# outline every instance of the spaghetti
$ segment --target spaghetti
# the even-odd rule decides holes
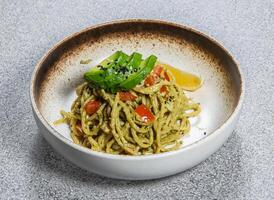
[[[172,74],[165,69],[170,78],[160,77],[155,83],[151,84],[146,83],[147,79],[131,90],[127,92],[131,97],[126,100],[121,96],[122,92],[114,94],[107,92],[103,89],[93,88],[87,81],[76,88],[77,98],[72,105],[70,112],[61,111],[63,118],[54,122],[56,124],[65,122],[69,124],[72,138],[75,143],[91,149],[97,151],[113,154],[139,155],[160,153],[178,149],[182,144],[181,137],[189,132],[191,128],[189,118],[197,116],[200,112],[200,108],[199,104],[186,97],[183,90],[177,85],[174,78],[172,78]],[[86,109],[90,102],[100,102],[91,106],[92,113]],[[145,109],[141,110],[141,115],[138,109],[142,109],[139,105],[143,105]],[[148,112],[151,114],[142,116],[142,112]]]

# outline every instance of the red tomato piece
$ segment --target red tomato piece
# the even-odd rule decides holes
[[[170,77],[168,76],[167,72],[164,72],[164,76],[165,80],[170,81]]]
[[[162,67],[158,65],[154,68],[153,73],[154,74],[158,76],[160,76],[163,70],[163,67]]]
[[[119,96],[120,100],[125,102],[128,101],[134,101],[137,97],[131,93],[129,92],[119,92]]]
[[[141,118],[144,122],[149,122],[147,123],[154,121],[155,119],[155,117],[147,106],[143,104],[139,105],[138,105],[135,110],[135,111]]]
[[[145,86],[150,86],[154,85],[156,81],[154,76],[153,75],[149,75],[145,80],[145,83],[144,81]]]
[[[86,103],[85,107],[85,111],[86,111],[88,115],[92,115],[97,112],[100,107],[101,103],[99,101],[95,100],[93,100],[89,101],[88,103]]]
[[[166,93],[167,95],[168,91],[168,90],[166,86],[162,86],[160,89],[161,94],[162,93]]]

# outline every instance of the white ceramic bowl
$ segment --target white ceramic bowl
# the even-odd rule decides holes
[[[123,20],[97,25],[78,32],[64,39],[47,52],[34,69],[31,81],[30,93],[33,112],[38,126],[45,139],[50,143],[53,148],[67,159],[80,167],[103,176],[121,179],[139,180],[160,178],[181,172],[196,165],[204,160],[221,147],[230,135],[235,127],[243,101],[244,91],[243,79],[239,67],[231,55],[223,46],[205,34],[185,26],[156,20]],[[69,110],[72,103],[76,96],[75,87],[83,81],[83,73],[87,70],[86,66],[80,65],[80,60],[90,58],[94,65],[116,50],[122,50],[128,53],[135,51],[140,52],[146,56],[150,54],[156,54],[160,60],[187,71],[200,75],[204,81],[203,85],[198,91],[186,93],[196,101],[201,103],[202,111],[199,117],[191,121],[192,127],[190,134],[183,138],[184,143],[181,149],[174,151],[155,155],[135,156],[112,155],[93,151],[75,144],[71,141],[68,125],[54,126],[52,122],[60,118],[59,110]]]

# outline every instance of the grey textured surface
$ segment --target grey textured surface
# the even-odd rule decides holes
[[[238,1],[193,1],[129,1],[88,1],[83,0],[67,1],[2,1],[0,3],[0,87],[1,91],[0,100],[0,199],[274,199],[274,52],[274,1],[250,1],[246,0]],[[235,55],[243,70],[246,81],[246,95],[244,107],[237,128],[226,144],[217,152],[201,164],[183,173],[170,177],[158,180],[133,182],[112,180],[89,173],[76,167],[54,152],[39,133],[32,116],[28,91],[31,73],[35,65],[43,54],[53,45],[64,37],[87,26],[98,23],[120,18],[157,18],[186,24],[198,29],[214,37],[222,43]]]

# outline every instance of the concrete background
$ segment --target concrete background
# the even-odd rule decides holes
[[[19,1],[10,1],[0,0],[0,119],[0,199],[274,199],[274,57],[274,1],[249,0],[233,1],[202,0],[176,1],[169,0],[131,1],[122,0],[90,1],[83,0],[65,1],[37,1],[33,0]],[[200,165],[180,174],[159,180],[134,182],[113,180],[92,174],[78,168],[54,152],[39,133],[32,115],[28,93],[30,77],[35,65],[44,53],[58,41],[70,34],[91,25],[112,20],[125,18],[145,18],[162,19],[185,24],[198,29],[214,37],[226,46],[241,64],[246,80],[246,96],[242,114],[236,130],[225,145],[217,152]]]

